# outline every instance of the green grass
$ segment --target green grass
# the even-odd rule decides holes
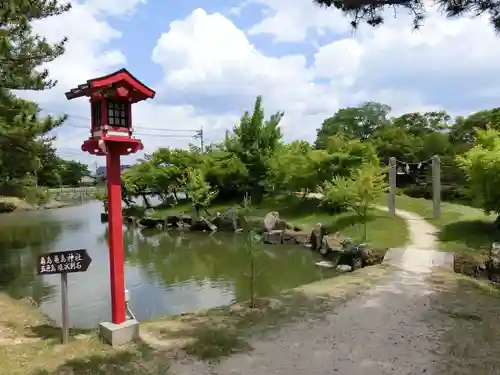
[[[433,351],[438,367],[434,369],[436,373],[449,374],[472,374],[483,375],[497,373],[498,361],[500,354],[500,320],[498,312],[500,308],[500,290],[494,287],[490,283],[474,279],[458,274],[444,271],[432,273],[430,280],[434,287],[435,292],[429,295],[429,304],[430,310],[425,318],[427,323],[435,333],[438,344]]]
[[[331,215],[319,206],[319,199],[305,199],[287,196],[266,198],[261,204],[252,206],[251,216],[261,218],[271,211],[278,211],[281,218],[294,225],[308,231],[312,229],[316,223],[323,223],[331,233],[338,232],[345,236],[358,240],[362,240],[363,234],[363,227],[361,218],[351,211],[343,213]],[[367,241],[373,248],[382,249],[404,246],[409,236],[405,221],[398,217],[389,217],[386,213],[376,210],[370,210],[367,220]],[[189,203],[182,203],[173,208],[164,208],[160,206],[151,216],[157,218],[164,218],[169,215],[192,214],[193,210]],[[227,210],[233,207],[242,207],[234,203],[217,203],[210,207],[208,211],[213,214]]]
[[[187,202],[183,202],[173,207],[167,207],[160,205],[155,207],[154,212],[150,216],[153,218],[163,219],[171,215],[192,215],[194,210],[192,204]],[[222,212],[227,210],[237,205],[236,204],[230,203],[217,203],[213,205],[207,210],[212,214],[214,214],[217,212]]]
[[[401,195],[396,197],[396,207],[402,210],[417,213],[439,229],[438,237],[440,250],[454,252],[463,256],[468,256],[478,259],[484,258],[492,242],[500,240],[500,232],[494,224],[495,215],[488,216],[480,209],[453,203],[442,202],[441,207],[441,216],[438,220],[433,218],[433,203],[429,200],[408,197],[408,196]],[[387,201],[385,198],[380,203],[385,205]]]
[[[375,210],[371,210],[368,215],[367,220],[367,241],[372,247],[382,249],[386,248],[401,247],[405,245],[409,236],[408,230],[404,220],[398,217],[390,217],[385,213]],[[361,218],[353,212],[346,212],[341,214],[331,215],[323,213],[312,213],[303,215],[302,217],[292,218],[293,223],[304,227],[311,228],[317,223],[321,223],[326,226],[330,233],[339,232],[343,235],[361,242],[363,235],[363,226]]]
[[[5,294],[0,292],[0,362],[2,366],[2,375],[58,375],[62,374],[81,375],[123,375],[127,374],[140,375],[169,375],[167,354],[156,351],[141,343],[134,343],[118,349],[114,349],[100,340],[96,331],[70,331],[70,341],[65,345],[60,344],[61,330],[49,325],[47,319],[40,310],[27,302],[14,300]]]

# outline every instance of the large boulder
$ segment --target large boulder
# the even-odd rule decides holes
[[[267,231],[263,233],[262,238],[262,242],[266,244],[282,244],[283,242],[283,235],[284,231],[280,230],[270,230],[272,231]]]
[[[275,226],[279,219],[279,213],[275,211],[271,212],[270,212],[264,216],[264,225],[265,231],[269,232],[275,229]]]
[[[164,220],[162,219],[149,218],[145,217],[146,218],[141,218],[138,222],[139,225],[146,228],[150,228],[163,227],[165,224]]]
[[[342,246],[344,239],[338,232],[331,235],[323,235],[321,244],[320,253],[325,254],[332,251],[338,251],[343,248],[342,247]]]
[[[486,264],[487,271],[488,275],[488,278],[492,281],[496,282],[500,282],[500,243],[494,242],[491,246],[488,254],[488,258]]]
[[[212,223],[218,227],[219,231],[235,231],[242,227],[243,225],[241,218],[240,218],[236,209],[232,207],[232,209],[226,211],[222,213],[217,213],[216,217],[212,219]]]
[[[323,239],[324,237],[327,233],[326,228],[321,223],[317,223],[313,229],[311,231],[309,241],[311,245],[311,249],[316,251],[320,251],[323,245]]]
[[[296,244],[305,245],[309,243],[310,236],[309,232],[304,231],[286,230],[282,232],[282,242],[285,244]]]
[[[343,240],[339,241],[340,237],[326,236],[324,240],[324,245],[327,250],[326,252],[323,251],[325,257],[337,266],[340,265],[345,265],[350,266],[352,271],[375,263],[375,257],[372,252],[365,244],[355,244],[347,243]]]
[[[183,215],[179,214],[180,215],[170,215],[168,216],[164,219],[167,226],[170,227],[186,228],[190,227],[193,222],[193,220],[191,216],[187,215]]]
[[[264,221],[264,231],[283,230],[291,229],[292,230],[295,228],[284,220],[280,219],[279,214],[278,212],[274,211],[270,212],[265,216]]]

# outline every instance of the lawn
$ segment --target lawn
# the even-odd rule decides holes
[[[441,207],[441,218],[437,219],[433,219],[433,206],[432,201],[428,200],[408,197],[401,195],[396,197],[396,207],[402,210],[417,213],[439,229],[438,237],[440,250],[454,252],[463,256],[469,256],[478,260],[484,258],[492,242],[500,240],[500,232],[494,224],[495,215],[486,215],[482,210],[475,208],[454,203],[442,202]],[[385,205],[387,201],[385,199],[380,203]]]
[[[435,292],[429,295],[429,311],[426,321],[433,330],[438,343],[432,353],[438,356],[433,362],[439,367],[434,369],[435,373],[448,374],[472,374],[479,375],[498,374],[500,350],[500,318],[498,312],[500,308],[500,290],[489,283],[446,271],[434,272],[430,277],[431,281],[435,288]]]
[[[142,375],[168,375],[166,353],[156,352],[143,344],[133,344],[117,350],[101,342],[95,331],[84,332],[78,331],[71,332],[70,342],[65,345],[60,344],[60,330],[49,325],[47,320],[38,309],[27,302],[14,300],[5,294],[0,292],[0,362],[2,366],[1,375],[58,375],[62,374],[73,375],[123,375],[127,374]]]
[[[362,240],[363,234],[363,227],[361,218],[351,211],[343,213],[331,215],[319,206],[319,200],[312,198],[306,200],[296,197],[285,196],[268,198],[258,205],[253,205],[250,216],[263,218],[269,211],[277,211],[282,219],[305,230],[310,230],[318,223],[325,225],[330,233],[339,232],[343,235],[358,240]],[[404,246],[409,236],[405,221],[398,217],[389,217],[386,213],[376,210],[370,210],[367,220],[367,241],[373,248],[382,249]],[[169,215],[175,215],[184,214],[189,215],[193,213],[193,207],[188,203],[182,203],[173,208],[157,207],[151,216],[158,218],[164,218]],[[216,203],[207,210],[212,214],[225,211],[233,207],[242,207],[236,203]]]

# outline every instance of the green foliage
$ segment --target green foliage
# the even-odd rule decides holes
[[[500,191],[498,187],[500,183],[500,132],[494,129],[478,130],[477,131],[475,146],[463,155],[458,157],[458,161],[465,172],[470,185],[470,191],[479,207],[482,207],[486,213],[494,212],[500,214]]]
[[[204,153],[198,148],[192,147],[187,150],[161,148],[125,173],[124,180],[126,200],[153,189],[165,201],[179,192],[191,190],[197,194],[193,202],[200,209],[206,202],[217,199],[222,201],[239,200],[248,193],[258,204],[263,196],[276,194],[293,195],[298,192],[306,193],[324,185],[324,181],[352,181],[366,177],[360,171],[368,174],[386,166],[391,156],[404,162],[416,163],[427,160],[427,166],[417,175],[398,175],[398,189],[414,196],[429,198],[432,194],[432,185],[429,161],[433,155],[441,155],[441,179],[443,199],[456,200],[468,199],[469,183],[458,157],[471,149],[476,138],[474,127],[500,129],[500,123],[496,120],[498,110],[481,111],[466,118],[459,117],[453,122],[447,113],[442,111],[404,114],[396,117],[390,117],[390,107],[376,102],[363,103],[359,106],[340,109],[331,117],[325,120],[318,131],[314,146],[305,141],[283,142],[279,124],[284,114],[280,111],[266,119],[262,105],[262,99],[258,96],[252,113],[246,112],[234,130],[234,135],[225,137],[225,142],[208,145]],[[333,209],[338,210],[340,202],[336,200]],[[216,191],[218,195],[207,193]]]
[[[352,171],[350,177],[336,176],[330,181],[325,181],[321,188],[324,203],[344,206],[349,208],[362,218],[364,230],[364,239],[366,239],[366,224],[368,211],[377,200],[387,189],[387,185],[385,182],[385,170],[377,165],[369,164],[365,164],[360,167]]]
[[[34,34],[31,27],[34,21],[61,14],[69,9],[70,5],[61,5],[56,1],[35,0],[31,1],[3,1],[0,11],[0,151],[0,195],[14,195],[24,197],[30,190],[32,184],[36,185],[38,173],[52,185],[61,183],[56,175],[49,178],[51,165],[56,168],[55,157],[48,132],[61,124],[66,118],[40,117],[40,108],[36,104],[16,97],[10,90],[42,90],[53,87],[57,83],[48,79],[48,70],[40,68],[42,64],[52,61],[64,52],[65,39],[54,45],[49,44],[46,39]]]
[[[206,181],[204,177],[203,172],[199,169],[188,169],[185,176],[183,181],[183,185],[186,195],[198,212],[198,210],[201,208],[207,209],[211,203],[217,195],[217,191],[212,188]]]
[[[325,153],[318,154],[306,141],[295,141],[290,144],[284,145],[280,145],[277,149],[273,158],[270,158],[269,163],[268,182],[275,192],[294,192],[304,190],[310,190],[315,188],[318,180],[318,172],[320,165],[324,163],[328,155]]]
[[[333,7],[341,11],[347,15],[353,28],[357,28],[360,22],[364,22],[371,26],[378,26],[382,24],[387,14],[396,15],[398,10],[402,10],[403,14],[410,13],[413,17],[413,27],[416,29],[420,28],[426,16],[426,7],[424,1],[420,0],[414,0],[366,1],[326,0],[313,0],[314,3],[323,7]],[[475,16],[485,14],[489,15],[490,22],[496,32],[500,32],[500,6],[497,2],[489,1],[473,0],[460,2],[449,0],[438,0],[436,3],[440,10],[442,15],[448,18],[455,18],[459,16]]]
[[[367,102],[358,107],[353,107],[343,108],[339,110],[331,117],[325,120],[318,131],[317,138],[315,145],[318,148],[325,148],[330,137],[336,135],[341,135],[350,139],[358,139],[363,140],[368,139],[379,127],[389,123],[388,115],[391,109],[389,106],[374,102]]]
[[[237,157],[244,166],[247,172],[247,176],[243,184],[240,188],[240,193],[247,192],[258,201],[261,199],[266,191],[266,178],[269,172],[269,161],[273,156],[279,144],[282,137],[281,131],[279,125],[284,115],[284,112],[278,112],[272,115],[266,121],[262,104],[262,99],[259,95],[256,100],[252,114],[246,111],[242,117],[239,124],[235,126],[233,131],[234,135],[226,139],[225,145],[226,149]]]

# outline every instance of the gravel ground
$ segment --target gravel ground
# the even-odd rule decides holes
[[[238,354],[213,365],[199,361],[188,361],[176,364],[171,368],[176,375],[193,374],[225,374],[259,375],[263,374],[312,375],[332,374],[359,375],[365,374],[378,375],[442,374],[439,354],[439,340],[442,333],[437,320],[428,319],[432,294],[436,291],[429,279],[431,267],[443,260],[432,251],[424,251],[435,247],[435,228],[416,215],[398,210],[399,215],[407,220],[411,236],[410,241],[396,269],[381,283],[320,319],[301,321],[283,328],[272,336],[250,342],[254,350],[246,354]]]

